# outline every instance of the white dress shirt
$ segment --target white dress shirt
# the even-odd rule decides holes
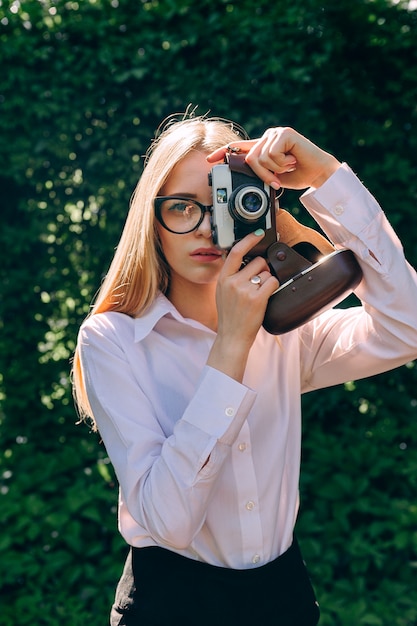
[[[383,372],[417,358],[417,276],[405,260],[400,243],[375,200],[345,164],[321,188],[308,190],[300,199],[337,247],[352,248],[362,266],[364,277],[356,292],[364,305],[342,310],[332,309],[298,329],[276,338],[261,328],[252,347],[242,384],[205,364],[216,333],[194,320],[184,319],[162,293],[146,313],[137,319],[115,312],[94,315],[83,324],[79,337],[83,372],[93,413],[120,485],[119,528],[126,542],[136,547],[157,545],[208,563],[238,569],[257,567],[282,554],[291,544],[298,508],[301,431],[300,398],[302,393]]]

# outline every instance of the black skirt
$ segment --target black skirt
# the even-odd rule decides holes
[[[320,613],[313,589],[297,543],[295,540],[291,547],[281,556],[264,566],[247,570],[237,570],[214,566],[187,558],[160,547],[131,548],[117,590],[110,621],[111,626],[255,626],[317,626]]]

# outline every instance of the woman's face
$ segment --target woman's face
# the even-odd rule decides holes
[[[162,249],[170,269],[170,291],[185,288],[193,284],[203,285],[217,282],[218,275],[223,265],[222,252],[213,244],[210,220],[210,214],[206,211],[203,221],[197,229],[189,233],[183,234],[175,234],[167,230],[158,222],[157,227]],[[212,190],[208,183],[208,174],[213,166],[206,161],[206,154],[195,150],[181,160],[173,169],[166,183],[159,195],[187,197],[196,200],[205,205],[212,205]]]

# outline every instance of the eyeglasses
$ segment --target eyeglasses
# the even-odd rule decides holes
[[[154,207],[156,216],[161,225],[169,231],[176,234],[185,234],[197,229],[203,221],[206,211],[212,215],[213,207],[204,205],[201,203],[187,198],[172,196],[164,196],[154,198]]]

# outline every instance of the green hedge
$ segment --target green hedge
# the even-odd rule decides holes
[[[405,2],[353,0],[233,1],[211,0],[24,0],[0,3],[0,122],[1,246],[0,427],[0,626],[76,626],[105,624],[126,550],[116,528],[117,485],[100,439],[77,423],[68,379],[77,330],[109,262],[123,224],[131,193],[142,168],[142,156],[161,118],[192,103],[199,111],[236,119],[255,137],[270,125],[290,125],[350,163],[383,204],[402,239],[410,262],[417,264],[415,213],[417,202],[416,152],[417,82],[417,12],[408,10]],[[417,624],[417,431],[416,368],[413,363],[387,374],[304,397],[304,453],[298,533],[322,606],[323,626],[411,626]],[[283,204],[303,217],[295,194],[286,192]]]

